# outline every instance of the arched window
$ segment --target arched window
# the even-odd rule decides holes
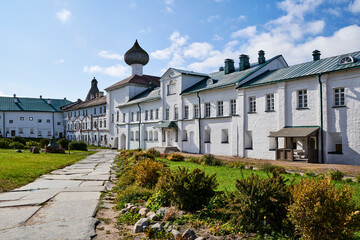
[[[175,81],[171,80],[168,84],[167,87],[167,95],[171,95],[176,93],[176,85]]]
[[[149,140],[152,141],[153,141],[153,132],[151,131],[149,131]]]
[[[211,131],[212,130],[208,129],[206,131],[205,129],[204,140],[205,143],[210,143],[211,137]]]
[[[155,130],[154,133],[154,141],[158,141],[158,131]]]
[[[182,141],[187,141],[187,132],[185,129],[183,132]]]
[[[130,134],[130,140],[134,140],[134,133],[133,130]]]

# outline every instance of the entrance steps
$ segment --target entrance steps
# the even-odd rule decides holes
[[[163,147],[161,146],[159,147],[155,147],[155,149],[161,153],[177,152],[181,152],[180,151],[177,147],[171,146],[167,146]]]

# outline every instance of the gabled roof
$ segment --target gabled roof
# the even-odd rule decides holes
[[[108,91],[119,88],[131,83],[135,84],[146,85],[144,86],[149,86],[151,82],[153,83],[154,87],[156,87],[160,86],[160,82],[159,81],[160,77],[148,75],[141,75],[143,76],[136,75],[132,75],[112,85],[105,89],[107,91]]]
[[[65,111],[69,111],[73,110],[82,109],[95,106],[106,104],[106,96],[101,96],[103,97],[98,97],[88,101],[80,102],[80,101],[77,103],[69,107],[64,108],[63,110]]]
[[[184,90],[181,94],[187,94],[202,91],[234,85],[254,73],[274,60],[282,56],[278,55],[266,61],[265,63],[261,64],[251,64],[251,68],[241,71],[237,69],[234,73],[227,74],[226,75],[224,71],[215,72],[206,77],[202,80],[194,85]],[[207,84],[207,83],[210,78],[213,80],[211,84]]]
[[[120,105],[117,107],[123,107],[132,105],[144,102],[152,101],[160,99],[160,88],[152,89],[148,89],[135,96],[126,103]]]
[[[0,97],[0,111],[19,111],[42,112],[59,112],[61,111],[61,107],[66,105],[72,103],[71,101],[64,99],[50,99],[36,98],[14,97]],[[50,104],[47,102],[50,101]]]
[[[296,79],[304,77],[313,76],[320,74],[338,71],[351,69],[360,67],[360,51],[355,52],[322,59],[315,61],[307,62],[272,71],[268,71],[245,83],[240,85],[239,88],[245,88],[278,82]],[[339,65],[339,61],[342,57],[347,55],[351,55],[354,59],[354,63],[350,63]]]
[[[183,69],[170,68],[180,73],[188,75],[201,76],[205,77],[209,77],[209,75],[204,73],[201,73],[192,71],[182,70]]]

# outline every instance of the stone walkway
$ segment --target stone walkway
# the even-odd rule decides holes
[[[103,150],[73,165],[54,171],[50,174],[41,176],[39,179],[27,185],[9,192],[0,194],[0,239],[13,240],[22,239],[32,239],[36,240],[55,239],[63,240],[68,239],[91,239],[95,234],[95,226],[98,221],[94,218],[99,201],[101,192],[106,190],[112,184],[109,182],[110,176],[110,169],[117,152],[112,150]]]

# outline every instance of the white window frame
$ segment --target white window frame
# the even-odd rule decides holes
[[[217,104],[217,116],[223,116],[223,111],[224,113],[223,108],[224,110],[223,105],[223,101],[218,101]]]
[[[190,106],[186,105],[184,107],[184,119],[188,119],[189,117],[189,107]]]
[[[303,90],[299,90],[297,91],[298,103],[298,108],[301,109],[308,108],[307,99],[307,89],[301,89]]]
[[[340,87],[338,88],[334,88],[333,92],[334,96],[334,106],[336,107],[340,107],[345,106],[345,89],[344,87]]]
[[[175,81],[172,80],[168,83],[167,88],[167,95],[172,95],[176,94],[176,85]]]
[[[206,118],[211,117],[211,106],[210,102],[206,102],[205,104],[204,102],[204,109],[205,115],[204,117]]]
[[[169,120],[170,116],[170,108],[166,108],[165,111],[165,120]]]
[[[199,118],[199,105],[198,104],[194,104],[194,118]]]
[[[236,115],[236,99],[231,99],[230,102],[230,115]]]
[[[267,94],[266,97],[266,111],[274,111],[274,94]]]
[[[256,113],[256,98],[255,96],[251,96],[248,98],[249,104],[249,113]]]
[[[178,118],[178,107],[176,106],[174,106],[174,120],[177,120]]]

